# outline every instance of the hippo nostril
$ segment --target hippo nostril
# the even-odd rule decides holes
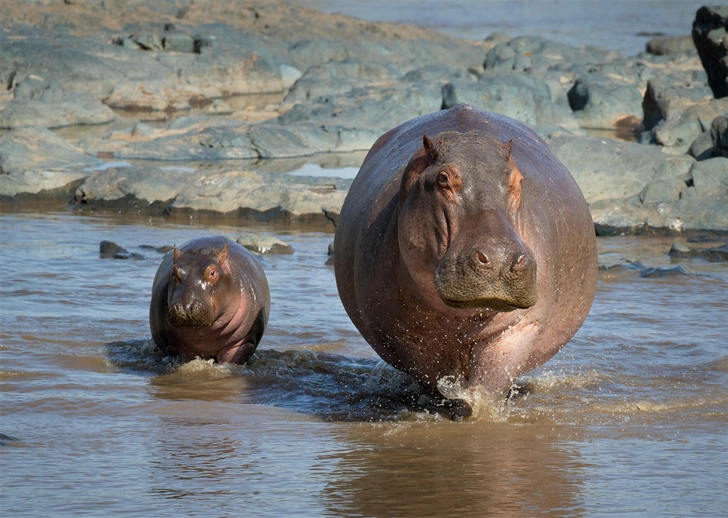
[[[527,261],[526,255],[524,254],[520,254],[514,263],[512,267],[512,270],[519,270],[523,269],[526,265]]]
[[[489,260],[487,256],[482,252],[478,251],[476,255],[477,258],[480,263],[484,265],[488,265],[489,264]]]

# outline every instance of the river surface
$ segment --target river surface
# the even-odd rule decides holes
[[[728,265],[696,259],[681,261],[685,274],[642,276],[647,271],[620,267],[602,271],[592,312],[574,339],[551,362],[519,379],[522,394],[502,408],[482,407],[474,418],[456,422],[424,403],[412,381],[379,361],[348,319],[337,296],[332,267],[326,264],[331,234],[266,227],[241,227],[171,223],[164,220],[80,215],[61,211],[44,213],[22,212],[0,214],[0,515],[5,516],[605,516],[720,516],[728,510],[728,332]],[[179,245],[193,237],[216,234],[232,236],[248,230],[274,235],[294,246],[295,254],[262,257],[274,301],[268,330],[249,366],[216,365],[198,359],[187,363],[158,353],[150,340],[147,316],[152,280],[162,254],[139,246]],[[628,259],[652,267],[676,267],[667,254],[672,238],[600,237],[601,260],[606,263]],[[143,260],[99,259],[99,242],[107,239],[144,256]]]
[[[331,13],[337,12],[374,21],[401,22],[436,29],[456,37],[480,40],[497,31],[503,31],[514,37],[518,36],[537,35],[572,46],[591,45],[618,51],[629,57],[643,51],[648,40],[657,36],[676,36],[690,34],[696,11],[703,5],[720,5],[721,2],[706,2],[702,0],[566,0],[451,0],[447,2],[440,0],[293,0],[297,3]]]

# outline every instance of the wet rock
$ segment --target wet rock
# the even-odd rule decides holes
[[[692,258],[697,256],[698,252],[696,249],[693,249],[688,246],[678,242],[673,242],[669,251],[668,255],[674,258]]]
[[[282,254],[287,255],[295,253],[293,247],[281,240],[273,236],[250,233],[244,233],[234,237],[235,241],[247,249],[259,254]]]
[[[671,247],[669,254],[671,258],[679,259],[701,258],[711,262],[728,262],[728,244],[716,247],[704,248],[693,248],[683,244],[675,242]]]
[[[710,86],[716,98],[722,98],[728,96],[728,6],[708,7],[704,6],[697,10],[692,30],[693,39],[703,65],[707,73]]]
[[[676,276],[692,276],[696,274],[693,271],[681,265],[675,266],[653,267],[643,268],[638,275],[643,278],[662,278]]]
[[[663,55],[687,52],[696,50],[696,48],[691,35],[681,35],[683,36],[667,37],[659,37],[649,40],[646,44],[646,52],[655,55]]]
[[[614,254],[600,254],[598,258],[598,269],[601,271],[610,271],[622,270],[639,271],[645,268],[644,264],[638,261],[634,261]]]
[[[714,247],[703,250],[700,251],[699,257],[703,258],[711,262],[728,262],[728,244],[718,247]]]
[[[4,447],[7,446],[12,443],[15,442],[19,441],[19,439],[13,436],[8,435],[3,433],[0,433],[0,447]]]
[[[112,241],[103,240],[99,246],[99,254],[101,259],[106,259],[110,258],[114,259],[123,260],[134,259],[138,260],[145,259],[143,255],[136,253],[132,253]]]

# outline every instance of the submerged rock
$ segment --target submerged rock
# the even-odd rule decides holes
[[[728,262],[728,244],[716,247],[702,248],[693,248],[677,242],[672,244],[669,254],[673,259],[682,259],[701,258],[711,262]]]
[[[122,260],[133,259],[138,259],[136,260],[144,259],[143,255],[136,253],[132,253],[112,241],[107,241],[105,240],[100,242],[99,249],[99,255],[101,259],[107,259],[109,258]]]
[[[293,247],[281,240],[273,236],[251,233],[243,233],[231,238],[244,247],[249,250],[259,254],[282,254],[286,255],[295,253]]]
[[[661,278],[675,276],[692,276],[696,274],[693,271],[680,265],[676,266],[652,267],[645,268],[640,271],[639,276],[643,278]]]

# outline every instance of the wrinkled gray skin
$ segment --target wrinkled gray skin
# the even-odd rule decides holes
[[[166,354],[176,353],[190,359],[197,357],[215,360],[219,362],[244,363],[254,352],[264,333],[270,310],[269,288],[263,269],[253,255],[242,246],[224,237],[217,236],[192,240],[165,256],[155,276],[150,307],[150,327],[155,344]]]
[[[546,362],[568,342],[585,320],[595,295],[597,270],[596,238],[588,207],[574,179],[541,138],[523,124],[506,117],[480,111],[466,104],[415,119],[384,134],[372,147],[352,185],[342,209],[335,237],[335,269],[338,291],[348,315],[370,345],[387,363],[414,376],[427,389],[436,395],[445,377],[463,389],[488,393],[497,398],[504,397],[517,376]]]

